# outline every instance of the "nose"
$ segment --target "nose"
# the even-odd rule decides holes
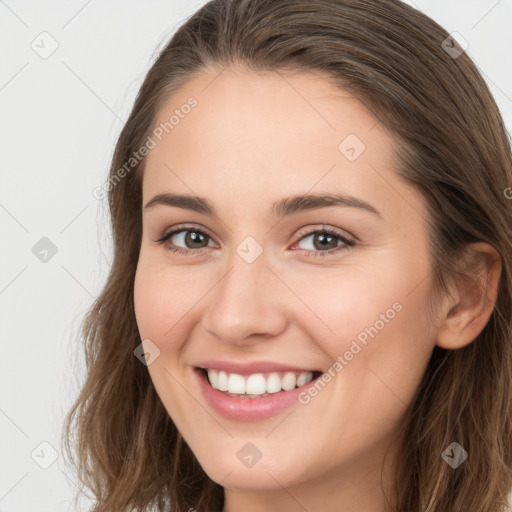
[[[286,299],[286,288],[269,267],[266,259],[262,253],[252,264],[245,261],[235,253],[230,260],[230,265],[210,294],[208,307],[202,317],[202,323],[207,332],[226,344],[241,345],[247,345],[265,339],[270,339],[277,336],[285,330],[287,322]]]

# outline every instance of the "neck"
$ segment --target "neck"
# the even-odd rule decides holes
[[[397,452],[390,448],[384,462],[384,456],[387,446],[382,449],[377,448],[357,457],[352,460],[334,468],[322,468],[314,478],[288,485],[283,484],[286,479],[268,471],[268,482],[265,489],[225,489],[225,503],[222,512],[301,512],[317,510],[327,510],[369,512],[387,512],[394,503],[391,477],[394,473]]]

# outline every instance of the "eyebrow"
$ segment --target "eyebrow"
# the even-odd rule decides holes
[[[282,199],[273,204],[271,211],[272,215],[277,216],[287,216],[299,212],[335,206],[339,206],[357,208],[372,213],[381,218],[380,212],[373,206],[361,199],[351,196],[343,194],[309,194],[307,195],[298,195]],[[154,196],[145,206],[145,210],[151,208],[157,205],[162,205],[176,207],[191,210],[203,214],[211,216],[218,216],[216,210],[205,198],[194,196],[165,193]]]

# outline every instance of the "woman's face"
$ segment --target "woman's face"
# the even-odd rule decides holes
[[[134,291],[136,319],[149,361],[148,371],[164,406],[208,475],[227,489],[288,494],[306,504],[314,493],[343,488],[379,489],[382,458],[423,375],[437,337],[426,307],[433,292],[432,267],[428,256],[426,213],[421,196],[395,173],[393,140],[383,127],[354,97],[312,73],[252,72],[227,67],[222,73],[203,72],[171,97],[158,115],[143,178],[143,233]],[[213,385],[240,394],[245,391],[261,397],[237,397],[212,388],[200,367],[219,371],[210,372]],[[189,198],[165,200],[165,194]],[[175,231],[163,244],[155,241]]]

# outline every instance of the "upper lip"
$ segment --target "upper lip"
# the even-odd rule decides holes
[[[224,360],[206,360],[198,364],[197,367],[205,369],[216,369],[224,371],[228,373],[233,373],[241,375],[248,375],[258,373],[283,372],[289,371],[302,373],[303,372],[314,372],[318,371],[308,368],[304,368],[268,361],[235,362]]]

